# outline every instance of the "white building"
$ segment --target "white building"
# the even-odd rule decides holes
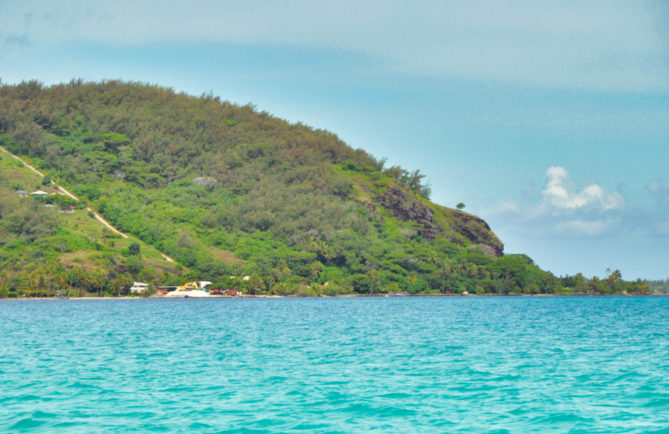
[[[130,292],[133,293],[144,293],[148,288],[148,284],[140,282],[133,282],[133,286],[130,288]]]

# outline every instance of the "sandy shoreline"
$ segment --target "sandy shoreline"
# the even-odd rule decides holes
[[[180,300],[184,299],[213,300],[254,299],[317,298],[393,298],[458,297],[462,298],[466,297],[470,298],[493,297],[601,297],[669,297],[669,294],[571,294],[516,294],[512,295],[492,294],[426,294],[404,295],[382,295],[345,294],[334,296],[305,296],[283,295],[245,295],[240,297],[220,296],[198,297],[165,297],[161,296],[141,297],[122,296],[116,297],[71,297],[67,298],[39,297],[0,298],[0,301],[4,300],[19,301],[25,300],[36,301],[82,300],[105,300],[109,301],[118,300]]]

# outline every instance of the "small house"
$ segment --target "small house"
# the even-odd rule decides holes
[[[148,284],[140,282],[133,282],[133,286],[129,289],[131,293],[140,294],[146,292],[148,289]]]

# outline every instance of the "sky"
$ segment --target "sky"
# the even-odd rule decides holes
[[[466,211],[483,217],[505,244],[505,253],[527,253],[538,265],[558,275],[575,274],[606,276],[606,269],[620,269],[624,278],[669,278],[669,2],[655,1],[441,1],[347,0],[331,1],[285,0],[97,1],[93,0],[31,1],[0,0],[0,78],[5,85],[35,79],[49,85],[79,78],[92,81],[118,79],[162,85],[197,96],[208,92],[237,104],[249,103],[278,117],[334,132],[349,144],[395,165],[425,173],[432,188],[432,201],[451,207],[463,201]]]

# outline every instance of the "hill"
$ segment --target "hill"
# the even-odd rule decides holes
[[[61,258],[95,250],[111,264],[94,258],[95,266],[79,267],[92,273],[111,273],[155,283],[196,278],[211,280],[221,287],[241,287],[252,293],[297,294],[305,295],[358,293],[409,292],[529,293],[638,291],[644,288],[624,283],[617,274],[608,282],[573,278],[573,285],[540,269],[525,255],[503,255],[503,245],[481,218],[432,203],[422,174],[386,165],[362,150],[352,149],[332,133],[284,121],[249,105],[239,106],[206,94],[198,98],[156,86],[112,81],[93,83],[73,82],[46,88],[36,81],[0,87],[0,145],[29,161],[78,196],[120,230],[142,241],[142,251],[155,249],[140,266],[130,267],[124,241],[100,242],[104,237],[77,233],[66,216],[55,216],[49,229],[32,236],[12,227],[10,210],[18,203],[35,213],[35,205],[16,201],[9,187],[20,187],[6,171],[4,199],[10,206],[0,210],[1,231],[23,247],[5,241],[0,247],[0,263],[6,273],[3,283],[6,293],[20,293],[20,285],[36,263],[46,271],[58,266],[64,274],[77,265]],[[16,255],[29,250],[36,239],[56,253],[29,261],[17,260]],[[145,262],[160,257],[159,251],[175,259],[180,266]],[[103,291],[112,292],[114,285],[98,282]],[[72,241],[78,237],[88,241],[80,246]]]
[[[20,293],[32,296],[55,296],[58,289],[62,295],[100,294],[103,290],[111,294],[119,294],[132,283],[133,278],[166,281],[174,280],[181,271],[181,267],[163,258],[160,252],[133,237],[124,238],[106,227],[80,202],[74,200],[58,191],[49,181],[30,170],[21,162],[0,149],[0,230],[0,297]],[[45,192],[45,195],[31,195],[30,192]],[[130,253],[139,247],[138,255]]]

